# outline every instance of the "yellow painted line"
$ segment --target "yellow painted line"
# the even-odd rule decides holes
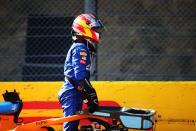
[[[27,109],[29,110],[22,110],[20,116],[21,117],[63,117],[63,111],[60,109],[37,109],[31,110]]]

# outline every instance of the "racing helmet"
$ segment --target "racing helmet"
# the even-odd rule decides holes
[[[81,37],[85,39],[91,43],[91,44],[96,43],[98,43],[100,38],[100,30],[103,26],[100,20],[91,14],[82,14],[78,16],[77,16],[73,22],[72,27],[73,33],[74,31],[73,35],[77,37]]]

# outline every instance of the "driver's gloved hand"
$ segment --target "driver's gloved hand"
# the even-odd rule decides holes
[[[94,111],[98,110],[98,102],[97,95],[94,89],[93,90],[92,88],[91,93],[86,94],[88,95],[88,100],[87,104],[89,113],[93,113]]]
[[[85,95],[87,100],[86,104],[87,103],[89,113],[93,113],[94,111],[98,109],[98,100],[97,95],[95,90],[87,79],[88,78],[85,78],[81,80],[80,79],[79,83],[81,86],[83,90],[82,91]]]

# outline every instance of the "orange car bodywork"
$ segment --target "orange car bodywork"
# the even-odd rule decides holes
[[[109,124],[109,122],[107,121],[108,120],[102,117],[89,115],[75,115],[67,117],[56,118],[43,120],[30,123],[17,126],[15,129],[11,130],[12,131],[42,131],[47,130],[41,127],[46,127],[52,125],[61,124],[65,122],[71,121],[84,119],[87,118],[92,118],[101,120]]]
[[[18,124],[14,122],[14,118],[15,116],[14,115],[10,115],[4,114],[5,115],[0,115],[0,131],[6,131],[12,129],[13,129],[18,126],[22,124],[21,123],[19,124],[18,122]]]

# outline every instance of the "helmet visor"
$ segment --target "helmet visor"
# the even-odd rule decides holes
[[[104,27],[100,20],[96,20],[96,21],[90,24],[91,29],[98,33],[101,33],[101,35],[104,29]]]
[[[91,29],[92,28],[102,28],[103,26],[103,25],[100,20],[97,20],[93,22],[90,24]]]

